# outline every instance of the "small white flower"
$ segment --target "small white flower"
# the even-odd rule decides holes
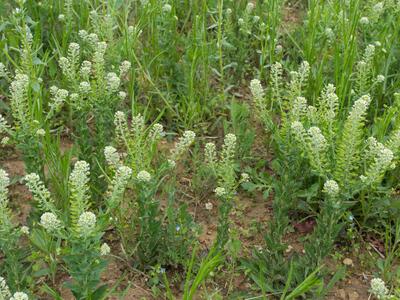
[[[208,210],[212,210],[213,208],[213,204],[211,202],[207,202],[205,205],[205,208]]]
[[[128,61],[126,60],[122,62],[119,68],[120,71],[120,75],[121,77],[126,75],[129,71],[131,68],[131,63]]]
[[[110,254],[111,250],[108,244],[107,243],[103,243],[101,246],[100,250],[100,254],[103,256],[105,256],[109,254]]]
[[[264,98],[265,92],[264,94],[264,90],[261,84],[260,80],[256,79],[252,79],[250,83],[250,89],[252,94],[255,99],[260,99]]]
[[[246,7],[246,12],[249,14],[253,11],[255,6],[254,3],[250,2],[249,2]]]
[[[323,192],[324,192],[330,196],[336,196],[339,192],[339,187],[336,181],[332,180],[327,180],[329,181],[326,181],[323,188]]]
[[[88,235],[92,233],[95,228],[96,224],[96,216],[94,213],[90,212],[83,212],[79,217],[78,222],[78,226],[79,230],[82,235]]]
[[[175,147],[172,151],[172,157],[171,159],[175,160],[181,156],[184,152],[186,152],[194,141],[196,136],[194,132],[187,130],[189,131],[185,131],[182,137],[180,137],[178,142],[176,143]]]
[[[168,161],[168,166],[171,168],[175,168],[176,166],[176,162],[174,160],[168,159],[167,163]]]
[[[114,147],[110,146],[106,146],[104,150],[104,155],[107,163],[111,166],[116,167],[119,165],[120,161],[120,155]]]
[[[376,79],[378,83],[381,83],[385,81],[385,76],[381,74],[379,75],[378,75]]]
[[[368,17],[361,17],[359,22],[360,22],[361,25],[368,25],[369,24],[369,20]]]
[[[370,292],[379,299],[386,299],[386,298],[388,295],[389,291],[386,286],[384,281],[381,279],[379,278],[375,278],[371,280],[370,285]]]
[[[60,14],[59,16],[58,14],[58,19],[61,23],[62,22],[65,20],[65,15],[64,14]]]
[[[217,187],[214,191],[217,196],[217,197],[221,197],[227,194],[227,193],[225,189],[226,188],[221,187]]]
[[[126,92],[122,91],[120,91],[118,95],[118,97],[119,97],[121,101],[125,100],[127,96]]]
[[[373,9],[375,13],[379,14],[383,11],[384,5],[384,3],[383,2],[379,2],[373,6]]]
[[[36,131],[36,135],[39,136],[44,136],[46,133],[44,129],[39,129]]]
[[[166,4],[162,7],[162,11],[165,13],[170,13],[172,9],[172,6],[170,4]]]
[[[107,89],[111,92],[116,92],[118,89],[120,85],[120,79],[115,73],[111,72],[106,75]]]
[[[332,29],[332,28],[329,27],[325,29],[325,33],[326,37],[330,40],[334,39],[335,35]]]
[[[25,226],[22,226],[20,229],[21,233],[28,235],[29,235],[30,232],[29,227]]]
[[[80,83],[79,87],[79,91],[83,94],[89,94],[91,90],[91,87],[89,82],[84,81]]]
[[[23,292],[17,292],[15,293],[14,293],[13,297],[10,298],[10,300],[28,300],[29,298],[27,294]]]
[[[78,35],[80,38],[84,40],[87,39],[88,35],[88,32],[85,30],[79,30]]]
[[[43,213],[40,219],[40,225],[44,227],[46,230],[50,232],[55,231],[61,228],[61,222],[57,217],[56,215],[50,212]]]
[[[4,137],[3,139],[2,137],[1,144],[3,145],[7,145],[8,144],[10,139],[8,138],[10,137]]]
[[[86,60],[82,62],[80,71],[80,75],[84,78],[88,78],[91,72],[92,66],[91,62]]]
[[[214,143],[210,142],[205,145],[204,153],[205,151],[205,159],[206,163],[211,164],[211,165],[215,163],[216,163],[217,158],[216,153],[216,146]]]
[[[150,173],[144,170],[140,171],[137,175],[137,180],[141,182],[149,182],[151,180],[151,176]]]
[[[249,182],[250,178],[249,174],[245,173],[241,173],[241,182]]]
[[[2,298],[3,299],[9,299],[11,297],[11,293],[7,284],[4,278],[0,276],[0,295]]]

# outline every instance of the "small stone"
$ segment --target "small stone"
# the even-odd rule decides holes
[[[339,289],[336,293],[339,299],[347,300],[346,299],[346,293],[344,289]]]
[[[288,245],[287,249],[285,251],[286,253],[290,253],[293,249],[294,248],[290,245]]]
[[[349,298],[347,299],[352,300],[358,300],[359,298],[359,294],[357,292],[353,291],[354,292],[351,292],[348,294]]]
[[[353,266],[353,262],[350,258],[346,258],[343,260],[343,264],[347,266]]]

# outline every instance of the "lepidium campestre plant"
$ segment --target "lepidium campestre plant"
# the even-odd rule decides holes
[[[214,191],[220,202],[219,207],[219,214],[217,242],[219,247],[223,248],[229,238],[229,215],[234,204],[234,198],[236,194],[236,191],[240,183],[248,181],[250,177],[245,173],[243,173],[240,180],[237,180],[236,171],[236,157],[237,139],[234,134],[227,134],[224,139],[224,142],[221,151],[217,155],[216,146],[214,143],[207,143],[204,150],[205,154],[205,161],[211,172],[217,181],[217,185]]]
[[[129,260],[133,258],[140,268],[146,268],[157,263],[175,265],[182,264],[188,252],[189,247],[193,241],[192,219],[187,211],[186,205],[182,205],[175,202],[175,178],[174,171],[176,165],[189,149],[195,138],[194,132],[186,131],[179,139],[169,156],[159,154],[158,144],[164,136],[163,128],[159,123],[146,127],[142,116],[138,115],[133,118],[130,127],[123,112],[117,112],[115,117],[116,141],[119,150],[125,152],[125,155],[120,154],[117,149],[112,146],[107,146],[104,151],[108,167],[108,174],[115,174],[113,181],[118,180],[131,183],[134,192],[129,194],[124,202],[114,200],[114,195],[119,194],[118,190],[110,190],[107,202],[108,212],[112,218],[114,226],[119,232],[124,253]],[[167,192],[168,201],[165,213],[160,209],[160,202],[158,192]],[[165,185],[165,189],[160,188]]]
[[[118,73],[108,70],[110,63],[106,58],[107,42],[101,42],[96,34],[80,31],[79,34],[82,40],[83,48],[77,43],[70,43],[66,56],[59,57],[59,64],[62,72],[65,78],[68,83],[70,95],[68,103],[70,114],[70,121],[73,128],[73,137],[79,149],[79,157],[89,162],[92,166],[92,193],[99,196],[104,190],[104,181],[100,178],[101,172],[98,166],[105,164],[103,151],[104,147],[108,145],[112,139],[114,130],[113,119],[115,113],[118,107],[125,99],[127,94],[121,90],[124,80],[126,80],[131,66],[130,62],[124,61],[120,64]]]
[[[299,190],[305,185],[308,199],[320,199],[321,185],[325,184],[322,190],[326,200],[316,202],[318,206],[309,205],[310,209],[320,210],[315,231],[306,245],[306,256],[294,260],[294,268],[305,274],[310,274],[324,257],[330,253],[340,228],[339,222],[344,213],[350,209],[359,212],[360,207],[364,223],[369,215],[370,201],[369,195],[373,195],[378,189],[382,193],[382,184],[385,174],[393,168],[395,160],[392,150],[388,148],[389,142],[379,142],[373,137],[367,137],[366,118],[371,99],[369,95],[364,95],[355,100],[346,118],[339,114],[339,101],[333,85],[327,85],[320,96],[313,105],[309,105],[307,99],[303,97],[303,85],[307,72],[307,65],[303,64],[299,71],[293,74],[286,93],[276,79],[276,64],[271,73],[270,89],[266,92],[259,81],[253,79],[251,87],[258,115],[272,135],[274,150],[279,159],[274,165],[274,169],[280,174],[280,181],[286,182],[286,178],[294,178],[285,185],[287,195],[291,187],[295,187],[294,200],[300,196]],[[287,199],[278,206],[274,205],[275,215],[277,230],[270,231],[266,237],[267,249],[261,254],[256,253],[255,256],[270,261],[270,265],[277,265],[277,269],[272,268],[265,272],[266,276],[273,277],[282,270],[289,268],[283,259],[283,251],[274,256],[271,252],[275,248],[279,250],[279,243],[288,224],[288,208],[299,209],[297,200],[291,203]],[[274,202],[280,203],[281,191],[280,185],[275,183],[275,195]],[[249,268],[257,273],[260,268],[250,263]],[[296,166],[300,166],[301,174],[296,172]],[[288,171],[280,172],[283,166]],[[278,112],[274,111],[273,107],[278,108]],[[305,271],[304,266],[310,267]],[[392,136],[396,136],[394,130]],[[287,214],[282,216],[280,212]]]
[[[54,249],[56,253],[51,253],[52,257],[59,260],[59,264],[63,263],[72,280],[65,283],[77,299],[86,299],[90,298],[105,299],[108,293],[108,285],[101,285],[100,277],[107,264],[105,257],[110,251],[110,246],[101,242],[107,223],[108,218],[99,213],[96,215],[91,209],[92,200],[90,194],[90,171],[89,164],[84,161],[77,161],[69,177],[69,191],[70,191],[68,212],[59,211],[54,206],[51,194],[36,174],[30,174],[26,176],[27,185],[34,198],[39,204],[42,214],[40,218],[38,233],[35,237],[42,236],[51,240],[58,240],[58,248]],[[115,178],[109,188],[114,201],[120,201],[116,199],[122,195],[127,183]],[[57,292],[48,287],[53,294]]]
[[[2,169],[0,169],[0,252],[3,257],[0,263],[0,276],[4,276],[7,280],[7,284],[4,279],[5,278],[0,277],[0,299],[8,299],[11,297],[10,290],[22,290],[28,287],[30,272],[30,268],[29,264],[26,260],[27,252],[21,247],[20,240],[21,236],[30,231],[24,227],[18,227],[14,222],[12,213],[9,204],[8,187],[10,183],[10,180],[7,173]]]

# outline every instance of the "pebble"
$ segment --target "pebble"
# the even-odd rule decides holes
[[[346,258],[343,260],[343,264],[347,266],[353,266],[353,262],[350,258]]]

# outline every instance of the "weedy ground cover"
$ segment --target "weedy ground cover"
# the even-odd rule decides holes
[[[400,147],[400,2],[396,0],[298,0],[238,1],[228,0],[4,0],[0,5],[0,300],[59,299],[400,299],[399,244],[400,240],[399,171]]]

